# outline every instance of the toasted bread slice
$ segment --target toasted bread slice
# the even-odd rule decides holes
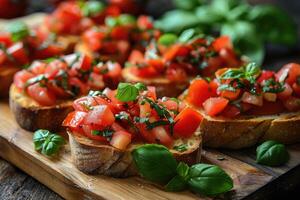
[[[21,69],[19,67],[11,66],[0,66],[0,97],[7,98],[9,95],[9,89],[11,84],[12,84],[14,76],[15,73]]]
[[[221,148],[237,149],[249,147],[261,142],[268,140],[275,140],[282,143],[286,144],[290,144],[300,142],[300,112],[284,113],[276,115],[266,115],[262,116],[244,115],[237,118],[231,119],[226,118],[222,117],[211,117],[206,114],[201,108],[195,108],[202,114],[203,118],[200,127],[200,131],[203,137],[203,145],[208,147]]]
[[[30,131],[34,131],[38,129],[46,129],[52,131],[60,130],[62,121],[64,120],[68,113],[72,111],[73,109],[72,105],[72,101],[63,101],[59,102],[54,106],[41,106],[21,91],[13,84],[12,84],[10,88],[10,98],[9,100],[10,108],[14,115],[18,124],[23,128]]]
[[[182,93],[188,86],[189,84],[189,79],[185,80],[182,81],[184,82],[177,83],[173,82],[168,79],[164,77],[154,78],[143,78],[136,76],[130,72],[130,67],[123,69],[122,74],[123,77],[126,82],[137,83],[139,82],[149,86],[155,86],[158,97],[162,97],[164,96],[171,97],[175,97]]]
[[[126,151],[122,151],[111,146],[100,142],[91,140],[85,137],[72,133],[68,131],[69,139],[71,150],[72,158],[75,165],[79,170],[85,173],[92,174],[98,174],[105,175],[113,177],[126,177],[133,176],[138,174],[132,159],[131,152],[132,150],[142,144],[134,144],[129,146]],[[201,136],[195,134],[192,138],[184,140],[179,140],[175,141],[175,145],[186,144],[187,146],[187,150],[182,152],[177,151],[173,149],[170,150],[178,161],[182,161],[186,163],[191,164],[198,163],[200,160],[201,147],[202,141]]]

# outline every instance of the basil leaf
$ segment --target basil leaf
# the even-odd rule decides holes
[[[186,151],[188,149],[186,144],[181,144],[177,146],[174,146],[173,149],[177,151],[182,152]]]
[[[208,25],[210,25],[214,23],[219,23],[223,21],[224,21],[225,16],[221,13],[216,11],[212,6],[208,5],[203,5],[205,6],[201,6],[196,9],[195,13],[198,18],[200,23]]]
[[[195,7],[201,3],[201,1],[199,0],[173,0],[173,2],[176,8],[187,10],[191,10],[195,8]]]
[[[172,155],[167,148],[161,145],[153,144],[145,144],[133,150],[132,154],[134,162],[141,176],[142,176],[148,180],[159,183],[166,183],[172,179],[176,175],[176,171],[177,163],[175,159]]]
[[[29,35],[30,34],[29,31],[28,26],[23,22],[20,21],[10,22],[6,29],[10,34],[11,32],[12,39],[14,42],[19,41],[23,39]]]
[[[233,181],[227,173],[219,167],[217,166],[206,164],[197,164],[190,167],[189,173],[190,179],[188,180],[188,184],[191,190],[198,193],[206,195],[211,196],[217,195],[229,191],[233,188]]]
[[[189,166],[186,164],[182,162],[180,162],[177,167],[176,170],[177,174],[184,178],[186,181],[187,176],[188,178],[189,172]]]
[[[127,14],[121,14],[118,18],[118,23],[121,25],[127,25],[134,24],[136,21],[135,17],[131,15]]]
[[[265,52],[264,49],[264,44],[262,39],[260,35],[257,31],[255,26],[251,23],[246,21],[233,21],[235,22],[225,23],[221,28],[221,35],[227,35],[231,37],[233,43],[236,50],[241,53],[249,57],[252,61],[257,63],[259,65],[262,63]]]
[[[297,34],[297,28],[296,24],[290,16],[285,11],[280,8],[273,5],[258,5],[249,10],[248,15],[248,19],[252,22],[258,27],[262,37],[267,41],[273,43],[288,45],[295,45],[298,39]]]
[[[47,130],[43,130],[41,129],[36,131],[35,130],[33,137],[33,139],[35,150],[40,151],[42,149],[43,145],[43,144],[47,138],[51,133]]]
[[[165,13],[160,20],[155,21],[155,27],[162,30],[164,32],[171,32],[178,33],[188,28],[196,26],[200,24],[198,17],[193,13],[188,11],[177,10],[173,10]]]
[[[186,189],[188,185],[187,184],[187,183],[181,176],[177,175],[171,179],[164,188],[168,191],[182,191]]]
[[[81,7],[84,16],[88,17],[89,16],[94,16],[100,13],[104,10],[105,6],[102,2],[98,1],[88,1],[86,2],[85,2],[82,8]]]
[[[168,46],[172,44],[176,43],[177,39],[178,39],[177,35],[169,33],[165,33],[167,34],[164,34],[158,39],[158,43],[163,45]]]
[[[147,86],[145,84],[141,83],[136,83],[134,86],[140,91],[142,91],[147,90]]]
[[[41,153],[48,156],[51,156],[57,153],[58,152],[60,148],[65,142],[64,138],[58,135],[54,134],[50,134],[46,139],[43,144]]]
[[[118,86],[117,91],[116,98],[121,101],[124,102],[132,101],[136,100],[136,99],[139,94],[139,90],[133,85],[129,83],[120,83]]]
[[[289,158],[289,154],[284,145],[278,142],[270,140],[263,143],[259,146],[257,147],[256,152],[257,153],[256,157],[256,161],[257,163],[269,166],[278,166],[283,164],[287,162]]]

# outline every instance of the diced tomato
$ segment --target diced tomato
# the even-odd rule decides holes
[[[187,74],[184,69],[177,65],[180,65],[178,64],[174,63],[172,64],[167,68],[166,73],[166,77],[170,80],[176,82],[182,82],[186,80],[187,78]]]
[[[138,115],[142,118],[149,117],[149,116],[151,113],[151,107],[149,103],[147,102],[144,103],[139,105],[140,115]]]
[[[83,41],[88,47],[90,49],[93,51],[99,51],[102,46],[102,41],[105,37],[105,33],[94,29],[90,29],[90,30],[85,31],[82,36],[82,39]]]
[[[196,106],[201,107],[204,101],[206,101],[211,95],[210,89],[209,85],[206,80],[202,79],[195,79],[191,84],[188,89],[187,100],[190,103]]]
[[[261,95],[255,95],[248,92],[244,92],[242,96],[242,102],[247,103],[258,106],[262,106],[263,104],[263,96]]]
[[[300,98],[292,97],[292,96],[287,99],[283,101],[285,107],[290,111],[299,111],[300,109]]]
[[[257,80],[258,83],[262,83],[262,82],[270,79],[275,77],[275,72],[268,70],[262,70],[261,74]]]
[[[298,77],[300,77],[300,65],[295,63],[290,63],[285,65],[276,73],[277,80],[282,81],[284,81],[290,85],[294,85],[292,84],[295,83]]]
[[[222,58],[224,62],[227,65],[225,66],[236,67],[240,66],[240,61],[235,54],[234,50],[232,50],[234,49],[224,48],[220,50],[219,54],[220,58]]]
[[[231,68],[220,68],[222,69],[218,69],[215,73],[215,76],[217,79],[221,77],[226,71],[230,69]]]
[[[227,48],[232,49],[232,44],[230,38],[231,37],[226,36],[222,36],[218,38],[217,38],[213,41],[212,46],[213,47],[215,51],[219,52],[222,49]]]
[[[143,77],[147,78],[148,77],[152,77],[158,75],[158,73],[154,67],[150,66],[146,66],[142,67],[132,67],[130,68],[131,72],[132,73],[139,77]]]
[[[292,86],[294,92],[299,98],[300,96],[300,84],[297,82],[299,81],[295,82]]]
[[[233,118],[237,116],[241,113],[240,109],[236,106],[232,105],[227,105],[225,109],[224,109],[220,115],[228,118]]]
[[[174,127],[174,135],[178,137],[188,138],[192,136],[195,132],[199,126],[201,121],[202,121],[202,117],[200,113],[191,108],[185,108],[176,116],[175,121],[176,123]]]
[[[126,131],[116,131],[113,135],[111,140],[110,143],[113,147],[123,150],[125,150],[127,147],[131,142],[131,134]]]
[[[35,61],[30,65],[29,70],[36,75],[38,75],[44,73],[46,69],[46,63],[39,61]]]
[[[217,56],[216,57],[212,57],[208,58],[208,61],[207,59],[208,66],[201,70],[201,75],[207,77],[211,77],[216,71],[224,66],[224,63],[222,58]]]
[[[78,111],[74,111],[70,113],[69,113],[65,119],[64,120],[62,124],[62,126],[76,128],[80,125],[81,125],[83,121],[87,114],[86,112]]]
[[[147,86],[147,89],[146,94],[147,92],[146,96],[152,98],[154,100],[158,99],[157,98],[156,92],[156,88],[153,86]]]
[[[45,73],[45,76],[50,79],[55,77],[61,69],[62,70],[66,70],[68,67],[66,63],[60,60],[55,60],[51,62],[47,65],[47,66],[44,73]]]
[[[103,80],[103,76],[101,74],[97,74],[93,72],[92,72],[89,77],[88,84],[91,88],[91,89],[95,90],[99,90],[104,88],[105,85]]]
[[[164,70],[165,67],[163,61],[160,59],[150,59],[146,61],[148,62],[147,63],[151,66],[154,67],[157,71],[161,71],[160,72]]]
[[[241,92],[241,91],[240,89],[236,89],[235,91],[224,90],[220,91],[220,96],[226,98],[230,100],[234,100],[238,98]]]
[[[1,48],[0,51],[0,65],[4,63],[7,59],[7,55],[5,53]]]
[[[18,42],[8,48],[7,51],[7,53],[13,57],[18,63],[22,64],[26,64],[30,61],[29,60],[26,50],[25,52],[24,44],[22,42]]]
[[[118,26],[114,27],[111,31],[111,38],[114,40],[128,40],[129,38],[129,29],[126,27],[121,26]]]
[[[287,83],[285,83],[284,86],[284,91],[281,92],[277,94],[278,98],[282,100],[284,100],[288,98],[292,95],[293,91],[293,90],[289,84]]]
[[[17,88],[22,89],[24,88],[26,83],[28,79],[35,77],[33,76],[35,75],[30,72],[26,70],[22,70],[18,72],[17,72],[14,77],[14,83]]]
[[[142,138],[146,140],[147,142],[151,143],[155,143],[155,137],[150,130],[147,130],[146,125],[145,123],[141,124],[143,123],[139,123],[135,125],[138,127],[139,131],[140,135],[141,133]]]
[[[61,99],[71,98],[70,97],[71,95],[70,94],[66,92],[66,90],[59,86],[57,84],[55,80],[50,80],[52,81],[48,81],[46,85],[49,90],[55,94],[55,96]]]
[[[80,89],[80,94],[85,94],[87,93],[89,89],[86,84],[81,81],[81,80],[76,77],[73,77],[69,78],[69,84],[72,86],[74,86]]]
[[[98,102],[97,102],[95,97],[90,96],[86,96],[75,100],[73,103],[73,108],[77,111],[81,111],[88,112],[92,106],[94,106],[98,105]]]
[[[37,102],[43,106],[50,106],[55,104],[56,102],[56,98],[54,94],[45,87],[41,87],[39,83],[35,83],[37,84],[30,85],[27,89],[27,92],[29,96],[35,100]]]
[[[218,79],[213,79],[213,80],[209,82],[209,85],[211,96],[215,97],[216,95],[217,97],[217,90],[219,86],[219,84],[217,80]]]
[[[106,127],[111,125],[113,124],[115,120],[114,115],[110,109],[107,105],[99,105],[92,108],[94,109],[90,111],[89,110],[88,114],[85,119],[84,124],[89,125],[98,125],[102,127]]]
[[[139,16],[137,20],[137,24],[138,28],[144,30],[148,30],[153,28],[153,24],[151,18],[148,16],[142,15],[140,16]]]
[[[241,108],[241,112],[246,112],[250,110],[252,108],[253,108],[254,105],[247,103],[241,102],[240,104]]]
[[[92,63],[92,58],[89,56],[84,54],[82,55],[81,55],[78,61],[79,62],[77,62],[72,65],[72,69],[87,71],[91,69]]]
[[[9,33],[4,32],[0,33],[0,44],[2,44],[6,47],[10,46],[13,42],[12,43],[11,34]]]
[[[179,44],[175,44],[173,45],[165,52],[163,56],[164,60],[164,61],[168,62],[166,61],[170,61],[172,60],[176,57],[177,53],[181,47],[181,45]]]
[[[37,59],[44,59],[55,56],[60,55],[63,53],[64,49],[63,47],[57,44],[49,44],[46,48],[42,49],[37,49],[34,53],[34,58]]]
[[[164,128],[165,127],[159,126],[154,128],[151,131],[155,138],[156,142],[157,142],[164,145],[168,147],[171,147],[173,143],[173,139],[172,138]]]
[[[113,130],[117,132],[118,131],[125,131],[125,129],[117,123],[115,122],[114,122],[111,127]]]
[[[277,98],[277,94],[275,93],[263,93],[263,95],[264,99],[270,102],[275,102]]]
[[[132,51],[128,59],[129,62],[133,64],[142,63],[144,62],[144,55],[141,51],[137,50],[132,50]]]
[[[116,62],[107,62],[106,65],[107,65],[108,71],[105,75],[106,76],[108,76],[114,79],[119,79],[121,76],[122,69],[120,64]]]
[[[219,114],[225,109],[229,102],[228,100],[222,97],[212,97],[208,99],[203,103],[203,107],[206,113],[211,116],[215,116]]]
[[[171,99],[164,99],[165,97],[160,101],[160,105],[161,104],[167,108],[168,110],[175,111],[179,110],[179,105],[180,103],[175,100]]]

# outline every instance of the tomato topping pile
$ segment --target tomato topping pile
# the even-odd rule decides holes
[[[162,144],[170,148],[173,147],[174,139],[181,138],[190,138],[198,128],[203,117],[195,110],[186,106],[185,104],[174,98],[169,98],[165,97],[161,99],[156,98],[155,88],[151,87],[147,87],[140,83],[133,85],[126,83],[120,83],[117,90],[111,90],[107,88],[101,92],[97,91],[91,92],[88,96],[82,97],[74,101],[73,106],[75,111],[70,113],[63,122],[63,126],[67,127],[75,134],[79,134],[97,141],[108,143],[114,147],[124,150],[128,145],[134,141],[140,141],[150,143],[157,143]]]
[[[102,89],[106,86],[116,87],[116,86],[120,80],[121,72],[121,67],[118,63],[108,62],[105,63],[101,62],[94,65],[90,57],[82,54],[70,54],[60,58],[36,61],[32,63],[29,67],[16,73],[14,79],[14,85],[19,89],[26,92],[30,97],[42,106],[48,106],[55,105],[59,99],[73,98],[79,96],[87,94],[90,89]]]
[[[250,63],[240,68],[225,68],[218,70],[215,74],[216,78],[210,81],[201,78],[193,80],[189,87],[185,98],[188,102],[197,107],[202,107],[206,113],[211,116],[221,116],[231,118],[244,114],[257,115],[269,115],[276,114],[288,111],[292,112],[300,110],[300,65],[295,63],[290,63],[284,66],[277,72],[266,70],[261,70],[258,66],[253,63]]]
[[[133,51],[128,60],[131,67],[131,72],[140,77],[146,78],[165,77],[174,82],[179,82],[186,81],[188,77],[195,76],[200,74],[204,76],[212,76],[217,69],[224,67],[238,67],[243,63],[234,51],[230,41],[228,37],[224,36],[213,40],[200,35],[192,35],[193,33],[186,34],[192,30],[187,30],[181,34],[177,39],[177,36],[172,34],[164,34],[160,36],[158,40],[151,42],[146,48],[145,54],[144,52]]]
[[[146,16],[140,16],[137,20],[134,16],[127,14],[121,14],[117,16],[107,16],[105,19],[105,24],[91,27],[84,32],[81,37],[83,42],[87,48],[91,50],[94,54],[102,60],[114,60],[120,63],[124,63],[127,59],[132,48],[139,49],[144,52],[145,47],[149,42],[152,39],[158,38],[161,32],[153,28],[153,23],[151,18]]]
[[[29,29],[25,23],[19,22],[15,22],[8,25],[6,32],[0,32],[0,66],[20,66],[25,65],[32,61],[36,59],[43,59],[59,55],[61,55],[66,52],[67,47],[59,42],[54,34],[37,27],[38,28]]]

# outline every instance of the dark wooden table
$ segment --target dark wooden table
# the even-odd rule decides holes
[[[61,200],[62,198],[58,195],[34,179],[23,172],[6,161],[0,158],[0,199],[11,200],[13,199],[24,200],[30,199],[35,200]],[[300,55],[299,44],[297,48],[291,51],[285,52],[278,51],[271,48],[271,53],[268,54],[265,64],[268,68],[273,68],[277,69],[284,64],[290,62],[296,62],[300,63]],[[300,196],[300,183],[299,181],[299,185],[295,185],[290,191],[283,191],[279,188],[276,189],[270,199],[282,199],[285,197]],[[284,7],[291,10],[300,28],[300,19],[299,8],[300,1],[296,0],[292,0],[291,2],[298,2],[299,7],[283,3],[285,1],[277,0],[277,2]],[[273,2],[275,1],[269,0],[267,2]],[[297,179],[300,180],[300,177]]]

